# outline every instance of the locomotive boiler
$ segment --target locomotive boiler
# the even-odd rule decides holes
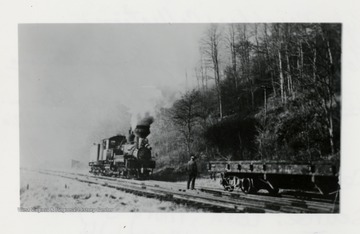
[[[91,149],[91,158],[89,163],[90,169],[90,173],[97,175],[112,176],[131,178],[146,179],[151,175],[155,166],[155,162],[152,158],[151,148],[148,141],[147,137],[150,133],[150,126],[144,125],[137,125],[134,130],[130,129],[128,136],[118,135],[104,139],[98,143],[94,143]]]

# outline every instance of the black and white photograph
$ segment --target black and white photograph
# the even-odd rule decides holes
[[[250,234],[320,234],[359,233],[360,193],[360,150],[358,143],[360,128],[359,76],[360,49],[357,45],[360,38],[359,4],[352,0],[334,1],[317,0],[291,1],[282,0],[262,1],[227,0],[220,1],[112,0],[101,1],[87,0],[68,1],[17,0],[1,2],[0,77],[0,144],[2,164],[0,172],[0,217],[1,233],[25,233],[168,234],[204,233],[215,234],[245,233]]]
[[[234,22],[230,23],[151,23],[18,24],[19,81],[20,173],[20,212],[63,212],[228,213],[293,213],[328,214],[341,212],[340,194],[341,146],[342,23],[307,23],[249,23]]]

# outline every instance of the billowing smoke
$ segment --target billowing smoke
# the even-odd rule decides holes
[[[133,130],[135,129],[137,125],[141,125],[150,126],[154,121],[154,117],[150,115],[150,113],[149,112],[145,112],[145,114],[137,113],[136,115],[132,115],[131,122],[131,126]]]
[[[160,87],[148,85],[146,86],[134,87],[134,90],[137,90],[135,97],[133,93],[129,96],[123,97],[127,100],[127,104],[131,118],[131,127],[133,131],[136,127],[136,125],[143,125],[150,126],[154,122],[155,110],[161,107],[170,107],[177,98],[179,98],[179,92],[175,89],[173,89],[167,86]]]
[[[143,125],[150,126],[154,121],[154,117],[150,116],[151,115],[147,112],[146,112],[144,117],[139,121],[138,121],[137,125]]]
[[[127,98],[127,103],[130,110],[131,118],[131,127],[133,131],[136,127],[136,125],[145,125],[149,126],[153,123],[155,114],[156,105],[158,101],[162,99],[162,95],[161,90],[154,86],[140,86],[133,89],[136,90],[136,94],[125,98]]]

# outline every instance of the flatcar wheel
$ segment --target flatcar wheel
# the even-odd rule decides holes
[[[235,190],[235,188],[239,188],[240,186],[240,178],[236,176],[232,176],[230,177],[229,178],[229,183]]]
[[[220,184],[223,186],[226,191],[230,191],[230,192],[234,190],[234,188],[230,183],[230,179],[229,177],[225,177],[225,175],[223,174],[221,174],[222,179],[220,180]]]
[[[278,195],[279,192],[279,188],[274,186],[273,185],[269,183],[268,186],[267,191],[268,189],[268,192],[272,195]]]
[[[269,191],[270,193],[270,194],[274,195],[278,195],[279,193],[279,188],[275,188]]]
[[[243,192],[247,194],[250,193],[251,193],[255,190],[254,186],[253,179],[249,178],[244,178],[241,183],[241,186],[240,187]]]

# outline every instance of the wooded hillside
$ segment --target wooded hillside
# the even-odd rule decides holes
[[[159,168],[166,166],[178,168],[189,160],[190,153],[197,154],[201,162],[205,163],[210,160],[238,159],[306,161],[339,158],[340,146],[341,74],[341,24],[275,24],[245,24],[211,25],[205,33],[199,45],[202,57],[195,70],[198,83],[197,88],[187,91],[169,108],[159,108],[155,117],[156,121],[151,128],[151,140]]]

